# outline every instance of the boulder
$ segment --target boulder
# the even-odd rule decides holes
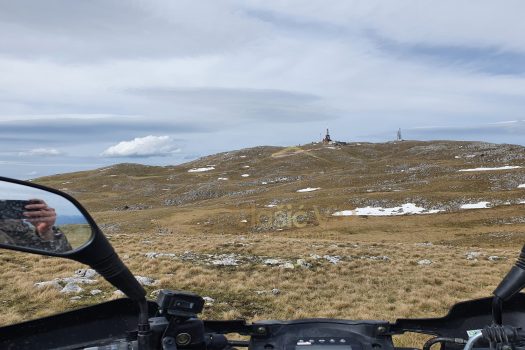
[[[67,293],[65,294],[72,293],[80,293],[83,289],[75,283],[71,282],[69,282],[64,286],[62,290],[59,291],[62,293]]]

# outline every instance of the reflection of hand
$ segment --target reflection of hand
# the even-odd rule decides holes
[[[44,200],[38,199],[30,199],[31,204],[26,205],[25,209],[30,210],[23,213],[27,218],[26,220],[31,223],[35,227],[37,232],[42,239],[49,240],[53,239],[53,232],[52,228],[56,221],[56,214],[55,209],[49,207]]]

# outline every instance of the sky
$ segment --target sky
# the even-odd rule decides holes
[[[405,139],[431,140],[438,139],[473,140],[502,143],[525,144],[525,39],[524,2],[508,0],[504,2],[448,0],[436,1],[313,0],[301,1],[212,0],[208,1],[131,1],[0,0],[0,175],[24,179],[65,172],[86,170],[124,162],[160,165],[180,164],[208,154],[261,145],[298,145],[318,140],[328,127],[334,140],[382,142],[394,139],[400,127]]]
[[[68,200],[56,194],[42,190],[34,188],[11,183],[0,182],[0,202],[3,200],[23,200],[25,201],[33,199],[39,199],[45,201],[48,206],[56,210],[57,219],[59,222],[61,217],[78,217],[82,218],[79,222],[86,222],[81,212]]]

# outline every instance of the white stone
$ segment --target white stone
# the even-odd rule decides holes
[[[114,296],[123,297],[125,296],[125,293],[120,290],[117,290],[113,292],[113,294]]]
[[[266,259],[264,262],[265,265],[272,265],[270,266],[279,265],[281,263],[280,260],[276,259]]]
[[[210,297],[206,296],[204,297],[203,298],[206,304],[213,304],[215,301],[216,300]]]
[[[40,288],[52,287],[56,289],[60,289],[63,287],[59,284],[58,280],[54,280],[50,281],[46,281],[40,282],[34,284],[35,287]]]
[[[238,262],[235,258],[231,257],[225,257],[225,258],[214,260],[211,263],[216,266],[238,266]]]
[[[506,257],[496,256],[489,256],[487,259],[490,261],[498,261],[506,259],[504,258]]]
[[[64,287],[60,292],[63,293],[80,293],[83,289],[75,283],[69,282]]]
[[[341,257],[337,256],[324,255],[323,258],[333,264],[338,264],[341,259]]]
[[[473,251],[471,252],[467,252],[466,255],[466,259],[469,260],[475,260],[479,257],[481,256],[481,252],[477,252]]]
[[[98,289],[93,289],[95,290],[91,290],[90,293],[90,294],[94,296],[99,294],[102,293],[102,290]]]
[[[141,276],[135,276],[136,280],[142,285],[145,286],[150,286],[155,285],[156,281],[153,278]]]
[[[424,259],[419,261],[416,263],[419,265],[428,265],[432,264],[432,261],[428,259]]]
[[[297,265],[298,266],[304,268],[310,268],[312,265],[305,260],[303,259],[297,259],[296,263]]]
[[[98,275],[98,273],[93,269],[80,269],[75,272],[75,273],[77,276],[82,277],[89,279],[90,279]]]

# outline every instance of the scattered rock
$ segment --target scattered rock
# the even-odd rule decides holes
[[[360,256],[360,259],[372,260],[377,261],[388,261],[391,259],[387,256],[375,256],[363,255],[365,256]]]
[[[144,255],[149,259],[164,258],[173,258],[173,259],[177,257],[177,255],[173,253],[163,253],[149,252]]]
[[[72,301],[77,301],[82,299],[82,296],[75,296],[69,299]]]
[[[273,291],[271,291],[273,295],[279,295],[281,292],[279,289],[275,288],[273,289],[271,290]]]
[[[278,265],[282,262],[280,260],[276,259],[266,259],[264,262],[265,265],[276,266],[274,265]]]
[[[481,256],[481,252],[477,252],[473,251],[471,252],[467,252],[466,255],[466,259],[469,260],[477,260],[477,258]]]
[[[487,259],[490,261],[498,261],[505,260],[506,258],[501,256],[497,256],[493,255],[495,256],[489,256]]]
[[[238,266],[238,260],[236,259],[232,256],[228,256],[215,260],[211,261],[212,265],[219,266]]]
[[[58,281],[59,280],[51,280],[53,281],[49,281],[39,282],[34,284],[35,287],[40,288],[52,287],[56,289],[61,289],[63,288]]]
[[[97,276],[98,274],[95,270],[91,269],[80,269],[76,271],[75,270],[75,275],[88,279],[91,279]]]
[[[94,296],[102,293],[102,290],[98,289],[93,289],[95,290],[91,290],[90,293],[90,294]]]
[[[137,280],[142,286],[151,286],[156,284],[156,282],[153,278],[141,276],[134,276]]]
[[[419,265],[431,265],[432,263],[432,261],[428,259],[424,259],[419,261],[416,263]]]
[[[119,297],[124,297],[125,295],[125,293],[120,290],[117,290],[113,292],[113,295]]]
[[[294,269],[295,267],[292,263],[288,262],[286,263],[285,263],[282,265],[281,266],[282,268],[287,269]]]
[[[59,282],[67,284],[69,283],[80,284],[94,284],[98,282],[97,280],[81,277],[65,277],[67,278],[58,279]]]
[[[212,305],[215,301],[216,300],[210,297],[206,296],[204,298],[203,296],[204,302],[205,300],[206,305]]]
[[[64,286],[62,290],[59,291],[62,293],[80,293],[83,289],[79,286],[71,281]]]
[[[311,268],[312,266],[313,265],[309,263],[304,259],[297,259],[296,264],[298,267],[305,268]]]
[[[341,258],[340,256],[336,256],[324,255],[323,258],[329,262],[333,264],[338,264],[340,262]]]

